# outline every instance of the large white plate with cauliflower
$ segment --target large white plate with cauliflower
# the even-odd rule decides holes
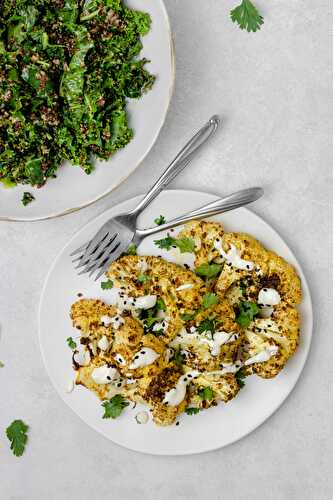
[[[93,235],[95,230],[112,215],[132,208],[139,199],[135,198],[124,202],[103,214],[83,228],[61,252],[51,269],[45,284],[40,305],[40,342],[46,368],[56,389],[65,402],[90,426],[117,444],[142,452],[164,455],[178,455],[204,452],[227,445],[243,437],[264,422],[281,404],[292,390],[302,370],[309,350],[312,331],[312,311],[310,294],[304,275],[294,255],[281,238],[267,223],[247,209],[241,209],[201,222],[195,221],[183,227],[144,240],[135,254],[133,250],[113,263],[106,276],[97,284],[85,276],[78,276],[71,262],[70,253]],[[146,227],[175,216],[214,200],[214,195],[189,191],[165,191],[146,211],[140,220],[140,226]]]

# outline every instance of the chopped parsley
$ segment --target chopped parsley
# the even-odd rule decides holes
[[[236,317],[236,322],[243,328],[247,328],[254,319],[256,315],[260,312],[260,310],[256,303],[249,301],[241,301],[238,305],[238,313]]]
[[[144,329],[145,333],[152,333],[157,336],[163,333],[163,329],[158,330],[153,332],[153,326],[158,322],[162,322],[163,318],[158,317],[158,311],[166,311],[166,306],[162,298],[158,297],[156,303],[154,307],[149,309],[142,309],[140,312],[140,320],[143,321]]]
[[[30,427],[21,420],[14,420],[6,430],[7,437],[11,443],[10,448],[12,450],[14,455],[18,457],[22,455],[25,449],[28,439],[27,433],[29,428]]]
[[[263,18],[254,4],[249,0],[242,0],[238,6],[231,10],[230,15],[233,22],[237,23],[241,30],[245,29],[249,32],[255,32],[260,29],[261,26],[264,22]]]
[[[133,243],[131,243],[128,248],[126,253],[128,254],[126,255],[136,255],[137,253],[137,245],[136,245]]]
[[[189,407],[185,409],[185,413],[188,415],[194,415],[198,414],[201,410],[200,408],[193,407]]]
[[[73,339],[72,337],[68,337],[66,341],[67,341],[67,343],[70,348],[70,349],[75,350],[77,348],[77,344],[76,343]]]
[[[173,357],[171,359],[177,366],[181,367],[185,362],[185,357],[183,353],[181,351],[181,346],[177,346],[179,347],[175,349]]]
[[[102,282],[101,283],[101,288],[104,290],[112,289],[114,285],[113,281],[110,279],[106,280],[108,281]]]
[[[166,220],[164,216],[162,215],[159,216],[159,217],[154,220],[155,224],[157,225],[161,225],[165,224]]]
[[[198,331],[200,334],[208,331],[214,334],[216,330],[216,322],[215,318],[211,319],[207,318],[200,323],[198,327]]]
[[[26,206],[31,203],[31,202],[35,200],[35,198],[32,194],[28,192],[24,192],[21,200],[23,205]]]
[[[215,278],[221,271],[224,265],[220,264],[210,264],[206,263],[208,264],[202,264],[199,266],[195,268],[195,271],[198,276],[205,277],[209,279]]]
[[[158,297],[156,301],[155,308],[158,310],[164,311],[165,313],[166,309],[166,305],[164,301],[161,297]]]
[[[199,312],[200,311],[196,311],[192,313],[186,313],[181,315],[181,319],[186,322],[188,321],[192,321],[197,315]]]
[[[205,387],[198,390],[198,394],[201,399],[205,401],[209,401],[213,399],[215,395],[214,391],[210,388],[212,387]]]
[[[245,379],[247,375],[246,374],[245,370],[242,368],[236,372],[235,377],[238,384],[239,388],[243,388],[245,385]]]
[[[140,274],[137,279],[138,279],[139,282],[143,284],[147,282],[151,279],[150,276],[149,276],[145,274]]]
[[[189,238],[181,238],[177,239],[172,237],[169,234],[168,236],[160,240],[156,240],[154,241],[155,245],[162,249],[169,250],[173,247],[178,247],[181,253],[193,253],[193,252],[195,248],[195,243],[193,239]]]
[[[202,304],[204,309],[207,309],[217,304],[218,304],[219,300],[217,295],[215,293],[207,292],[203,297],[203,302]]]
[[[118,394],[114,396],[109,400],[107,400],[102,403],[102,407],[104,408],[104,414],[102,418],[105,419],[111,418],[114,419],[120,416],[124,409],[124,408],[128,406],[129,404],[123,397],[122,395]]]

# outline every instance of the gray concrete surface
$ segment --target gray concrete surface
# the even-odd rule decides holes
[[[228,19],[228,10],[237,0],[167,0],[177,50],[177,82],[174,96],[165,126],[149,157],[131,178],[107,199],[66,218],[31,224],[0,223],[0,319],[2,334],[0,358],[7,365],[0,372],[0,500],[77,500],[112,498],[116,500],[242,499],[253,500],[327,500],[332,498],[333,367],[332,362],[332,320],[333,280],[331,263],[333,252],[332,218],[333,194],[332,144],[333,130],[333,3],[329,0],[257,0],[266,18],[262,32],[250,35],[237,29]],[[311,287],[315,316],[314,339],[309,359],[297,387],[280,410],[262,426],[242,441],[218,451],[198,456],[160,458],[145,456],[117,447],[82,423],[58,397],[47,378],[40,355],[37,334],[37,308],[42,284],[50,264],[71,235],[86,222],[112,204],[146,190],[148,177],[155,178],[192,130],[216,111],[225,118],[224,130],[211,146],[172,186],[178,188],[190,188],[223,194],[234,189],[256,184],[265,186],[266,196],[254,209],[279,231],[294,250],[305,270]],[[31,426],[29,446],[21,459],[12,457],[3,429],[15,418],[24,418]]]

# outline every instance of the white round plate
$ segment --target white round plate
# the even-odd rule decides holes
[[[0,220],[38,220],[51,218],[75,211],[96,201],[109,193],[128,177],[142,161],[149,152],[157,138],[166,117],[173,90],[175,74],[172,37],[167,12],[164,5],[163,0],[129,0],[125,2],[132,8],[148,12],[152,19],[152,25],[150,33],[142,38],[143,48],[140,56],[145,57],[152,62],[146,65],[150,72],[156,76],[156,80],[151,90],[140,99],[128,101],[129,122],[135,133],[133,140],[123,149],[107,162],[96,161],[96,169],[90,176],[86,175],[80,167],[74,167],[67,163],[58,170],[56,179],[49,179],[46,185],[40,189],[23,186],[7,189],[0,184]],[[36,200],[25,207],[21,203],[22,194],[26,191],[33,193]]]
[[[194,416],[183,415],[179,418],[180,426],[159,427],[151,422],[145,425],[138,425],[134,418],[139,409],[128,409],[116,420],[103,420],[101,404],[95,395],[82,387],[77,387],[69,395],[66,390],[73,377],[73,370],[71,366],[71,352],[65,341],[70,336],[77,337],[77,331],[72,328],[69,313],[71,304],[78,299],[78,293],[83,293],[84,297],[107,299],[110,292],[101,290],[100,284],[92,281],[86,276],[78,276],[71,262],[70,253],[92,237],[98,228],[111,216],[134,207],[141,197],[136,197],[119,204],[92,221],[77,233],[56,259],[48,275],[41,297],[39,325],[40,343],[45,365],[52,382],[62,399],[89,425],[115,443],[137,451],[160,455],[183,455],[203,452],[225,446],[245,436],[265,421],[282,403],[290,393],[301,373],[309,351],[312,332],[312,310],[310,294],[304,275],[294,255],[274,229],[252,212],[243,208],[212,218],[223,224],[226,230],[247,232],[257,238],[267,247],[274,250],[295,266],[302,280],[304,297],[300,309],[302,320],[301,339],[299,348],[284,370],[275,379],[267,380],[254,376],[248,378],[245,386],[237,397],[226,405],[222,404]],[[153,220],[162,213],[168,219],[215,200],[217,197],[211,194],[181,190],[164,191],[146,210],[139,223],[140,227],[149,227],[153,225]],[[153,244],[156,235],[143,241],[138,253],[145,255],[157,255],[162,251]]]

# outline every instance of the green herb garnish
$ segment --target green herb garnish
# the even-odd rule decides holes
[[[67,341],[67,343],[70,348],[70,349],[75,350],[77,348],[77,344],[76,343],[73,339],[72,337],[68,337],[66,341]]]
[[[236,322],[243,328],[247,328],[254,319],[256,315],[260,312],[260,310],[256,303],[249,301],[241,301],[238,305],[238,313],[236,317]]]
[[[124,408],[128,406],[129,404],[123,397],[122,395],[118,394],[114,396],[109,400],[107,400],[102,403],[102,407],[104,408],[104,414],[102,418],[105,419],[111,418],[114,419],[120,416],[124,409]]]
[[[159,216],[159,217],[154,220],[155,224],[157,225],[161,225],[165,224],[166,220],[164,216],[162,215]]]
[[[32,194],[28,192],[24,192],[21,200],[23,205],[26,206],[30,203],[35,200],[35,198]]]
[[[215,293],[207,292],[203,297],[203,302],[202,304],[204,309],[207,309],[217,304],[218,304],[219,300],[217,295]]]
[[[261,26],[264,22],[263,18],[256,7],[250,0],[242,0],[241,4],[231,10],[230,14],[232,21],[237,23],[242,30],[245,29],[249,32],[255,32],[260,29]]]
[[[183,238],[177,239],[172,237],[168,235],[167,237],[160,240],[156,240],[154,241],[155,245],[162,249],[169,250],[173,247],[178,247],[181,253],[191,253],[194,251],[195,247],[195,243],[193,239],[189,238]]]
[[[206,318],[200,323],[198,327],[198,331],[200,334],[208,331],[214,334],[216,330],[216,322],[215,318],[213,319]]]
[[[206,263],[208,264],[202,264],[194,269],[197,275],[208,278],[209,279],[215,278],[221,271],[224,265],[220,264],[210,264]]]
[[[143,284],[149,281],[150,280],[151,280],[150,276],[144,274],[140,274],[138,277],[138,281]]]
[[[155,307],[157,310],[164,311],[165,313],[166,309],[166,305],[164,301],[161,297],[158,297],[156,301]]]
[[[214,391],[210,388],[212,387],[205,387],[198,390],[198,394],[201,399],[207,401],[209,401],[213,399],[215,395]]]
[[[192,321],[197,315],[199,312],[200,311],[196,311],[192,313],[186,313],[181,315],[181,319],[186,322],[188,321]]]
[[[194,415],[198,414],[201,410],[200,408],[193,407],[189,407],[185,409],[185,413],[188,415]]]
[[[239,388],[243,388],[245,385],[245,379],[247,375],[246,374],[245,370],[242,368],[236,372],[235,377],[238,384]]]
[[[6,430],[7,437],[11,443],[10,447],[14,455],[18,457],[22,455],[25,449],[26,444],[28,439],[27,433],[29,428],[30,427],[21,420],[14,420],[11,424]]]
[[[181,351],[181,346],[177,346],[179,347],[175,349],[173,357],[172,356],[171,361],[175,362],[176,365],[180,367],[185,363],[185,357],[183,353]]]
[[[114,285],[113,281],[110,279],[106,280],[108,281],[102,282],[101,283],[101,288],[104,290],[112,289]]]
[[[128,248],[126,253],[128,254],[126,255],[136,255],[137,253],[137,245],[136,245],[133,243],[131,243]]]
[[[3,368],[5,366],[3,362],[1,360],[0,362],[0,368]]]

